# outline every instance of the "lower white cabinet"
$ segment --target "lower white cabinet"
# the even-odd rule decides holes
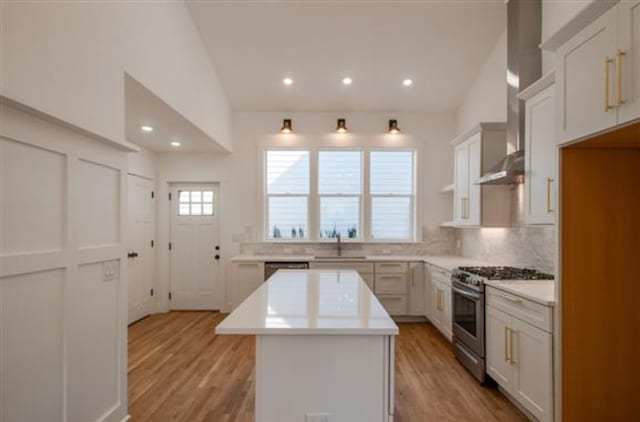
[[[552,364],[552,334],[503,311],[493,306],[489,302],[486,311],[486,321],[487,373],[515,400],[540,421],[544,422],[553,421],[553,412],[552,397],[553,391]],[[523,303],[528,302],[522,298]]]
[[[264,262],[237,262],[232,264],[233,268],[232,289],[232,296],[233,308],[235,308],[239,305],[255,290],[260,286],[264,279]]]
[[[409,264],[409,293],[408,297],[409,301],[409,315],[414,316],[424,316],[425,313],[424,292],[425,287],[424,282],[424,278],[425,264],[421,262],[414,262]]]
[[[430,279],[431,283],[430,290],[430,319],[432,323],[450,342],[452,338],[452,302],[450,278],[452,273],[431,265],[430,270],[431,274]]]
[[[406,315],[407,313],[407,294],[376,294],[377,298],[385,309],[391,316]]]

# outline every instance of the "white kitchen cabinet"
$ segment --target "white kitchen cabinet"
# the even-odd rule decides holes
[[[618,19],[619,23],[618,28],[619,32],[618,43],[620,52],[625,54],[619,58],[620,62],[621,81],[620,85],[621,93],[621,100],[624,101],[624,105],[618,109],[618,120],[620,124],[640,117],[640,1],[635,1],[625,1],[620,3],[618,7]]]
[[[487,288],[488,295],[486,311],[486,357],[487,373],[515,400],[540,421],[544,422],[553,421],[552,393],[553,389],[552,333],[539,328],[546,325],[545,306],[509,294],[505,294],[493,288]],[[511,303],[501,302],[502,298]],[[513,309],[512,313],[504,312]]]
[[[556,198],[556,175],[557,149],[555,137],[555,88],[553,84],[553,74],[549,74],[534,84],[521,93],[520,98],[526,100],[525,133],[525,222],[530,225],[536,225],[553,224],[555,220]],[[522,94],[527,94],[524,98]]]
[[[260,286],[264,279],[264,262],[236,262],[232,264],[233,270],[232,288],[233,306],[235,308],[239,305],[254,291]]]
[[[513,317],[511,326],[513,335],[513,384],[512,396],[542,422],[553,421],[552,396],[552,343],[551,334],[530,325]]]
[[[510,225],[510,195],[508,186],[488,185],[478,185],[477,180],[492,167],[507,155],[506,142],[506,125],[502,123],[488,123],[481,123],[469,131],[461,135],[452,141],[455,148],[454,175],[454,213],[453,224],[458,227],[475,226],[501,227]]]
[[[447,271],[441,269],[431,265],[431,306],[430,319],[433,325],[451,342],[452,336],[452,303],[450,278],[451,274]]]
[[[424,298],[424,270],[425,264],[418,262],[409,263],[409,293],[408,297],[409,301],[409,315],[414,316],[423,316],[425,313],[424,309],[425,305]]]
[[[640,34],[640,8],[638,0],[618,3],[565,43],[557,51],[558,76],[557,81],[558,105],[557,134],[559,143],[566,143],[640,117],[640,66]]]
[[[423,280],[423,295],[424,311],[423,315],[428,319],[431,320],[432,306],[432,299],[431,276],[431,265],[424,263]]]
[[[510,350],[509,345],[509,328],[513,317],[491,306],[487,306],[485,315],[486,321],[486,370],[489,375],[504,388],[509,390],[513,382],[513,369],[510,362],[509,355]]]

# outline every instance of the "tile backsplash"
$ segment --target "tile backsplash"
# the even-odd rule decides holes
[[[460,242],[461,248],[460,253],[464,256],[488,262],[497,265],[503,265],[533,268],[550,273],[554,273],[555,257],[555,230],[553,226],[538,227],[494,228],[473,228],[457,229],[457,238]]]
[[[343,242],[343,254],[348,255],[416,255],[439,254],[455,254],[456,233],[454,229],[448,228],[439,228],[432,230],[423,230],[423,241],[415,243],[389,243],[369,242],[355,243]],[[239,244],[239,253],[250,255],[330,255],[335,253],[336,249],[335,241],[331,242],[243,242]]]

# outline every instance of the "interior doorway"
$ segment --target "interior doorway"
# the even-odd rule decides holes
[[[154,243],[155,203],[154,182],[146,178],[129,174],[128,178],[127,227],[128,299],[128,325],[152,313],[154,290]]]
[[[215,310],[220,298],[216,297],[216,287],[220,274],[219,209],[219,185],[214,183],[199,184],[171,184],[170,263],[170,309],[175,310]]]

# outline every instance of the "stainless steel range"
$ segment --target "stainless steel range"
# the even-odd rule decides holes
[[[510,267],[497,267],[460,267],[452,272],[452,302],[453,336],[454,352],[459,361],[481,382],[485,382],[485,304],[484,285],[486,280],[533,280],[554,279],[552,275],[539,272],[535,270]]]

